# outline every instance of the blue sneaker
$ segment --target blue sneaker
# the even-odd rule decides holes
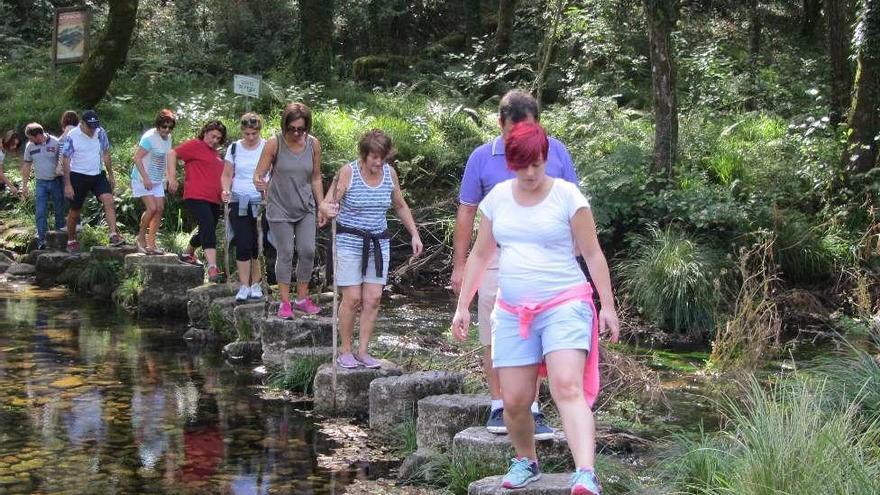
[[[508,489],[521,488],[534,481],[540,479],[541,475],[537,462],[524,458],[513,458],[508,472],[503,476],[502,483],[502,487]]]
[[[507,429],[504,423],[503,416],[503,408],[498,408],[490,412],[489,417],[486,424],[487,431],[496,434],[507,434]]]
[[[533,413],[534,420],[535,424],[534,436],[535,440],[548,440],[553,438],[555,433],[554,429],[546,424],[544,415],[541,413]]]
[[[587,469],[575,471],[571,477],[571,495],[601,495],[601,487],[594,471]]]

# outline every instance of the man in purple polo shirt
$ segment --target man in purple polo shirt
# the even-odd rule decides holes
[[[453,244],[454,253],[451,285],[455,294],[459,292],[472,236],[476,213],[480,202],[496,184],[515,177],[515,173],[508,169],[504,153],[504,139],[514,124],[521,122],[538,122],[539,110],[537,102],[529,93],[519,90],[513,90],[504,95],[500,102],[498,123],[501,129],[501,135],[475,149],[468,159],[461,184]],[[490,316],[495,303],[497,287],[498,261],[496,257],[485,273],[478,294],[478,320],[480,343],[484,346],[483,365],[492,401],[487,427],[490,432],[502,434],[507,432],[503,420],[503,404],[497,370],[492,365],[491,327]],[[561,178],[574,184],[578,182],[570,154],[562,143],[550,137],[546,171],[548,176]],[[536,398],[531,410],[535,419],[535,439],[553,438],[553,429],[545,424]]]

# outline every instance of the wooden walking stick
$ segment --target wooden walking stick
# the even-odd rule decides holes
[[[337,273],[337,251],[336,242],[337,224],[335,216],[331,221],[331,254],[333,265],[333,296],[332,319],[332,344],[333,348],[332,355],[332,372],[331,385],[333,410],[336,411],[337,385],[337,343],[338,321],[338,298]]]
[[[232,272],[230,268],[229,259],[230,240],[229,235],[229,202],[224,200],[224,265],[226,273],[226,282],[232,279]]]
[[[257,220],[257,237],[258,251],[257,256],[260,261],[261,268],[260,269],[261,286],[263,290],[265,300],[264,305],[263,318],[268,319],[270,300],[270,287],[266,279],[267,270],[264,251],[263,229],[263,225],[262,221],[266,203],[265,196],[262,196],[261,202],[258,206]]]

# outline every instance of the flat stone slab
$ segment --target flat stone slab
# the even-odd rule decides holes
[[[262,353],[261,348],[261,343],[258,341],[236,341],[225,345],[223,348],[223,355],[227,360],[238,363],[249,363],[259,360]]]
[[[508,435],[497,435],[490,432],[483,426],[477,426],[468,428],[454,435],[452,446],[452,452],[466,454],[470,453],[502,461],[504,463],[516,455]],[[571,456],[565,435],[561,429],[557,429],[552,439],[542,440],[536,440],[538,458],[542,460],[553,459],[565,463],[571,463]]]
[[[448,394],[427,397],[418,401],[417,440],[417,445],[420,449],[425,448],[446,451],[450,449],[455,435],[466,428],[485,424],[491,403],[491,397],[487,394]]]
[[[187,290],[202,284],[203,278],[203,267],[188,265],[177,264],[175,265],[142,265],[140,269],[143,281],[141,292],[138,297],[138,313],[142,315],[166,315],[181,316],[187,313]]]
[[[125,255],[124,260],[124,267],[126,271],[130,271],[139,266],[144,265],[153,265],[157,264],[164,265],[175,265],[180,264],[177,255],[171,253],[167,253],[163,255],[148,255],[138,252]]]
[[[348,369],[337,367],[336,407],[334,409],[332,385],[332,373],[333,363],[325,364],[320,367],[314,380],[314,411],[319,413],[338,416],[355,417],[365,416],[369,411],[369,385],[375,379],[402,374],[402,370],[395,364],[381,359],[382,367],[374,369],[362,368]]]
[[[0,261],[0,274],[2,274],[6,272],[10,265],[11,264],[3,261]]]
[[[467,495],[570,495],[571,488],[569,483],[570,473],[557,473],[551,474],[543,473],[540,479],[516,490],[510,490],[502,488],[501,483],[502,475],[494,476],[470,483]]]
[[[214,331],[192,327],[183,334],[182,338],[188,341],[201,343],[214,341],[218,338]]]
[[[191,266],[198,269],[202,273],[202,277],[196,286],[186,291],[187,306],[186,310],[190,321],[190,325],[203,328],[208,326],[208,314],[210,303],[213,299],[221,297],[229,297],[234,296],[238,288],[236,284],[232,283],[218,284],[203,284],[204,278],[203,270],[202,266],[186,265],[179,266]]]
[[[39,255],[36,259],[36,281],[40,284],[51,284],[55,283],[58,276],[72,263],[76,262],[80,258],[63,251],[54,251]]]
[[[300,347],[286,350],[284,353],[283,366],[286,371],[292,368],[295,362],[305,359],[314,359],[323,364],[332,362],[333,347]]]
[[[252,302],[237,303],[233,309],[233,320],[239,340],[261,340],[261,329],[259,322],[263,319],[265,308],[265,301],[255,300]]]
[[[123,263],[126,255],[138,252],[136,246],[121,246],[117,247],[109,246],[95,246],[91,248],[91,252],[93,259],[111,261],[115,261]]]
[[[332,342],[332,318],[313,316],[304,316],[290,320],[282,319],[271,315],[268,319],[259,320],[260,334],[263,351],[263,362],[268,365],[281,366],[284,358],[284,352],[288,349],[299,347],[329,346]],[[368,408],[366,400],[363,407]],[[274,311],[269,313],[274,316]]]
[[[24,263],[13,263],[6,269],[6,274],[14,276],[27,276],[34,275],[36,271],[35,265]]]
[[[26,264],[35,265],[38,257],[42,254],[48,253],[53,251],[47,249],[39,250],[35,249],[30,251],[20,259],[21,262]]]
[[[415,419],[417,412],[417,402],[426,397],[436,395],[460,393],[463,385],[463,375],[459,373],[440,371],[424,371],[391,377],[377,379],[370,383],[369,398],[369,425],[372,431],[381,436],[389,434],[399,425]]]
[[[439,454],[431,449],[418,449],[405,458],[398,469],[398,478],[406,483],[420,481],[432,481],[432,473],[424,468]]]
[[[62,251],[66,250],[67,242],[68,241],[67,232],[61,231],[53,230],[47,232],[46,239],[46,244],[47,248],[53,250]]]

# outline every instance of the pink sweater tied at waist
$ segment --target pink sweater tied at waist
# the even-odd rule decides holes
[[[598,317],[592,296],[593,292],[591,284],[587,283],[572,287],[562,292],[551,299],[542,303],[529,303],[517,306],[505,302],[500,295],[496,299],[496,306],[508,312],[518,316],[520,326],[519,331],[521,338],[525,339],[529,337],[530,328],[533,321],[541,312],[554,308],[571,301],[578,300],[584,301],[590,306],[592,314],[592,329],[588,354],[584,369],[583,382],[584,393],[587,402],[590,407],[594,405],[600,389],[599,364],[599,354]],[[546,364],[542,363],[539,372],[542,376],[546,376]]]

